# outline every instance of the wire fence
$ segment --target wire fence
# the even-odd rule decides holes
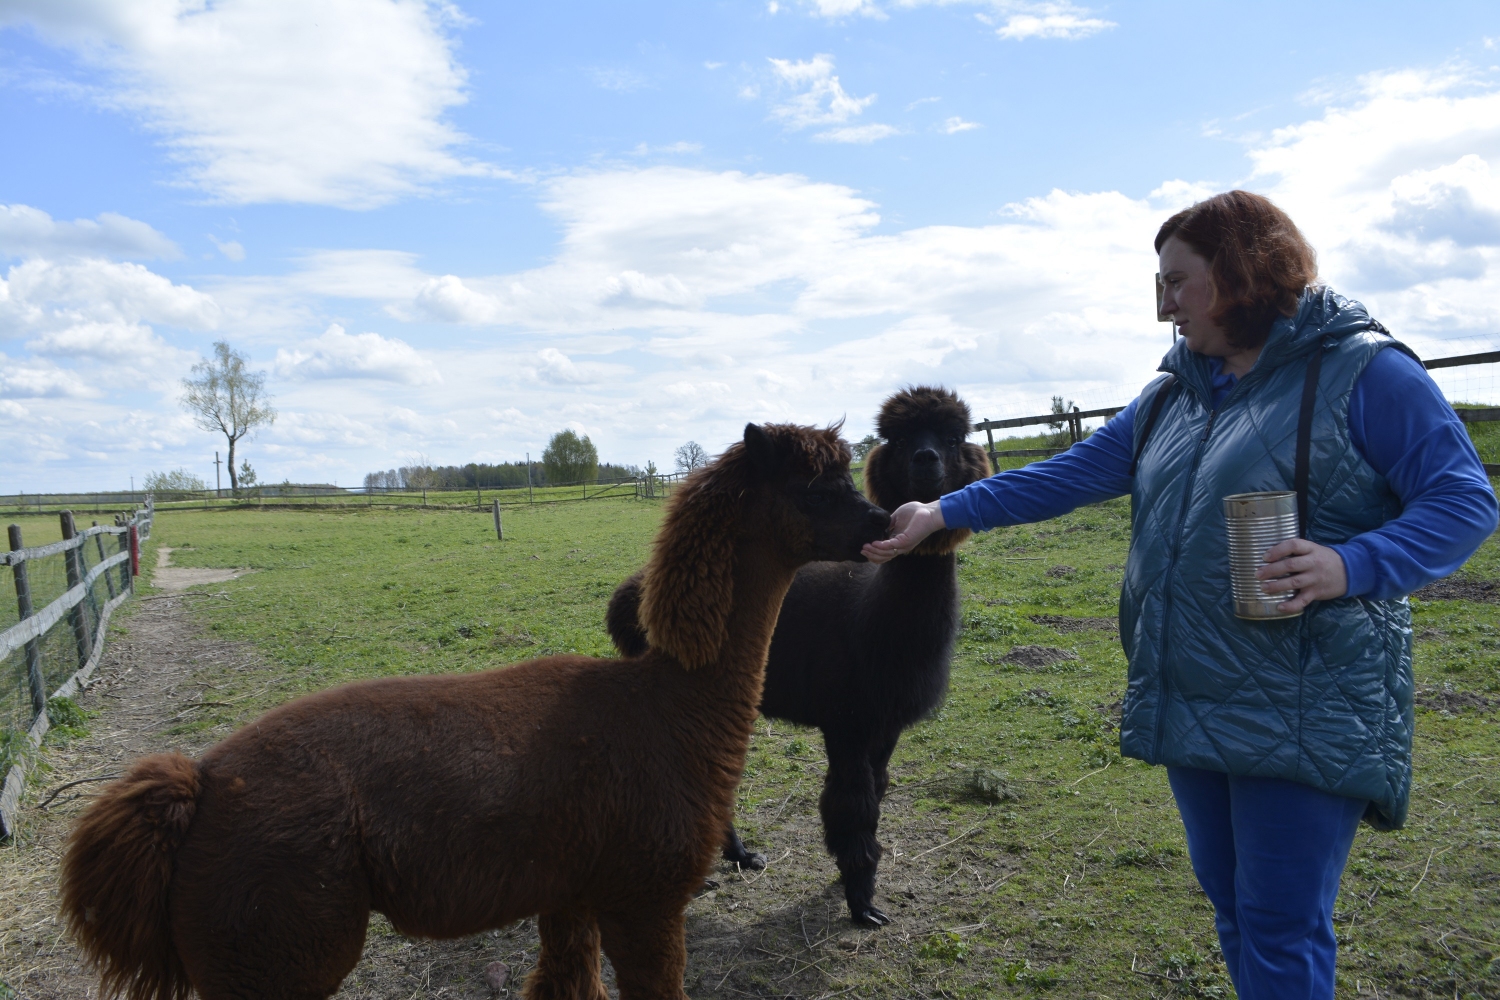
[[[56,699],[69,698],[87,684],[102,655],[110,616],[132,593],[141,540],[149,538],[154,513],[149,501],[143,509],[117,515],[113,525],[79,529],[72,511],[59,515],[60,541],[26,548],[21,524],[9,525],[9,548],[0,561],[9,571],[16,602],[0,606],[0,757],[0,772],[5,778],[0,795],[0,837],[10,837],[28,760],[52,724],[52,713],[60,710]]]

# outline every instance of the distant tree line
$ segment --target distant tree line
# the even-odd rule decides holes
[[[472,463],[461,466],[412,465],[367,474],[364,479],[364,488],[372,490],[409,490],[455,488],[523,488],[528,485],[527,462],[494,464]],[[642,476],[642,470],[638,466],[604,463],[596,466],[596,476],[585,477],[585,481],[624,479]],[[549,477],[545,463],[533,461],[531,465],[531,485],[538,486],[581,480]]]
[[[580,437],[570,429],[553,434],[538,463],[518,462],[495,464],[471,463],[461,466],[434,466],[425,462],[367,474],[363,482],[366,490],[409,490],[455,488],[509,488],[632,479],[645,474],[638,466],[599,463],[596,448],[587,436]]]

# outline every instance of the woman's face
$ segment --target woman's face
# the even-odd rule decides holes
[[[1213,357],[1225,357],[1237,352],[1230,344],[1226,332],[1209,317],[1212,290],[1209,273],[1209,262],[1173,235],[1163,243],[1159,255],[1159,266],[1163,284],[1162,313],[1171,315],[1179,333],[1186,338],[1188,348],[1198,354]]]

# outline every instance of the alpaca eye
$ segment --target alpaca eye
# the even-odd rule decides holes
[[[810,492],[805,495],[804,501],[807,505],[815,507],[823,505],[827,501],[827,496],[821,492]]]

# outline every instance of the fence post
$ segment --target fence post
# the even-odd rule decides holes
[[[107,571],[103,575],[106,583],[108,592],[112,601],[117,595],[113,574]],[[95,535],[96,547],[100,562],[104,562],[106,558],[102,540],[102,534]],[[98,520],[91,522],[91,527],[98,527]]]
[[[32,639],[25,644],[25,656],[35,718],[45,712],[47,700],[46,684],[41,665],[40,639]],[[29,586],[27,562],[23,560],[12,564],[13,579],[16,591],[19,619],[23,621],[34,614]],[[10,524],[8,530],[10,550],[14,552],[23,548],[22,531],[20,524]]]
[[[129,532],[126,517],[122,514],[117,514],[115,518],[116,526],[127,529],[118,536],[118,552],[129,552]],[[120,575],[120,588],[125,591],[133,591],[133,579],[131,573],[130,560],[127,555],[127,560],[122,561],[119,567]]]
[[[502,525],[501,518],[501,506],[500,499],[497,497],[494,502],[493,509],[494,524],[497,536],[497,540],[503,541]]]
[[[476,483],[476,510],[482,510],[482,496],[480,488]]]
[[[80,667],[87,663],[92,654],[92,639],[84,609],[85,604],[81,601],[68,612],[75,635]],[[81,550],[80,545],[67,550],[64,554],[67,582],[70,589],[79,585],[83,580]],[[76,537],[76,527],[72,511],[62,511],[59,516],[64,540],[70,540]]]
[[[998,459],[995,454],[995,447],[993,437],[993,432],[991,428],[986,427],[986,432],[988,444],[988,455],[990,462],[992,473],[998,472]],[[989,418],[985,417],[983,422],[988,423]]]

